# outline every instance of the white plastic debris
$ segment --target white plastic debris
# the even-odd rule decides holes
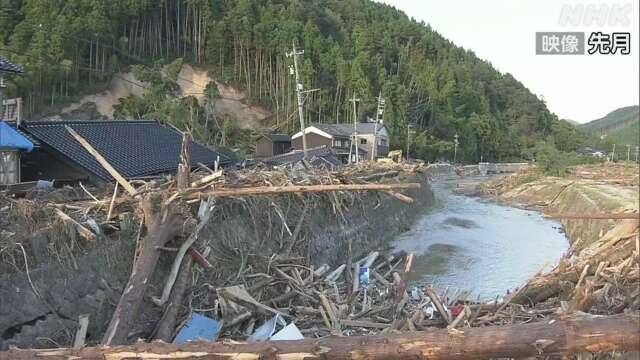
[[[278,332],[272,336],[271,336],[270,340],[274,341],[283,340],[300,340],[305,338],[300,331],[294,323],[290,323]]]

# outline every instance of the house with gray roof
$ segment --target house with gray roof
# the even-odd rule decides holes
[[[353,124],[342,123],[338,124],[316,123],[310,125],[304,129],[307,140],[307,147],[312,148],[322,146],[326,146],[330,148],[346,163],[349,159],[350,153],[352,157],[354,152],[351,146],[355,134],[357,133],[356,137],[359,159],[370,160],[373,152],[373,158],[383,157],[387,155],[389,150],[389,133],[386,127],[382,124],[368,123],[356,123],[355,129]],[[303,150],[302,130],[291,137],[291,144],[293,149],[298,150]]]

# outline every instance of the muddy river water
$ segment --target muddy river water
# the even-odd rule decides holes
[[[437,201],[436,207],[429,212],[407,232],[397,237],[391,244],[395,249],[415,252],[417,257],[410,277],[411,281],[432,284],[438,288],[450,287],[452,289],[469,290],[472,296],[487,300],[520,286],[529,278],[545,266],[547,271],[555,265],[569,246],[568,240],[561,230],[560,223],[543,218],[539,213],[501,205],[481,199],[454,194],[455,180],[438,180],[432,184]]]

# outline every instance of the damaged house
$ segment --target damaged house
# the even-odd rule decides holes
[[[288,134],[276,133],[269,134],[264,134],[259,136],[256,142],[256,146],[255,157],[258,159],[270,157],[275,156],[289,152],[291,149],[291,138]]]
[[[182,134],[173,128],[156,121],[140,120],[122,120],[120,121],[40,121],[16,123],[12,122],[2,122],[0,127],[3,141],[9,144],[8,151],[18,164],[17,175],[15,168],[11,168],[4,177],[4,184],[42,180],[83,180],[95,183],[112,182],[113,178],[83,146],[73,137],[68,128],[72,129],[83,138],[126,179],[144,179],[167,173],[175,173],[179,164]],[[217,161],[220,166],[231,164],[231,159],[221,152],[191,141],[189,146],[191,158],[191,167],[197,167],[200,163],[210,167]]]

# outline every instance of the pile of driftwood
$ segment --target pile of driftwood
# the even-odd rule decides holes
[[[215,289],[217,297],[214,313],[224,321],[225,336],[243,340],[252,333],[260,317],[278,315],[293,322],[309,337],[321,337],[329,335],[366,335],[401,330],[415,330],[438,323],[429,319],[422,310],[430,301],[420,305],[409,306],[410,296],[407,292],[407,275],[414,260],[414,254],[397,254],[383,257],[376,251],[361,259],[350,261],[331,269],[327,264],[315,268],[308,264],[301,263],[301,259],[282,258],[273,256],[266,273],[247,275],[246,285],[233,286]],[[436,304],[443,306],[439,297],[432,291],[430,295],[435,297]],[[426,300],[419,297],[412,300]]]
[[[626,311],[640,311],[640,241],[638,220],[634,219],[618,220],[618,224],[601,237],[598,241],[581,248],[579,240],[573,243],[554,270],[546,274],[535,277],[520,292],[515,300],[519,303],[535,306],[552,301],[558,302],[564,312],[587,312],[599,314],[614,314]]]

